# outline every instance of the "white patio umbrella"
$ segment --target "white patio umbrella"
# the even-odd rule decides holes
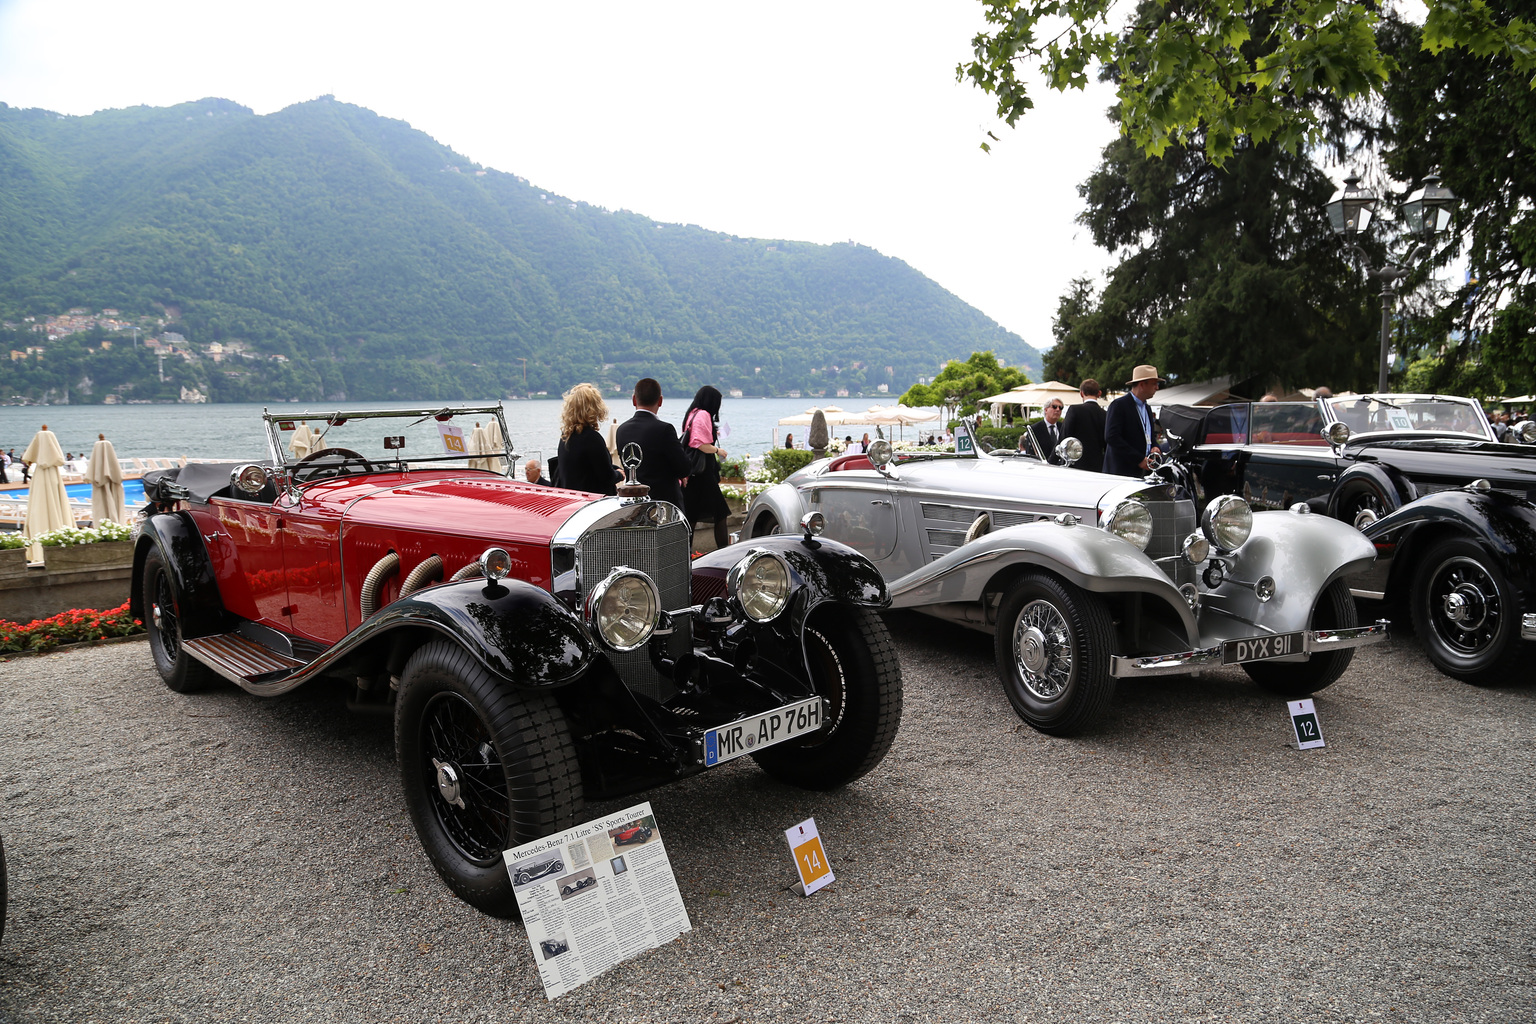
[[[1025,407],[1038,407],[1053,399],[1059,400],[1065,405],[1081,404],[1082,397],[1079,389],[1069,384],[1054,380],[1035,384],[1024,385],[1006,392],[979,400],[978,404],[992,405],[995,413],[997,407],[1007,405],[1019,405]]]
[[[813,407],[800,414],[782,418],[778,421],[778,425],[795,426],[809,426],[812,422],[815,414],[818,410],[822,412],[828,426],[840,425],[845,423],[866,422],[861,420],[848,419],[849,415],[838,406],[828,406],[823,408]]]
[[[487,452],[493,456],[486,460],[490,471],[498,474],[505,475],[506,469],[506,460],[502,456],[505,451],[505,441],[498,419],[493,419],[486,424],[485,434],[487,445]]]
[[[126,500],[124,489],[122,468],[112,443],[100,433],[91,454],[84,478],[92,484],[92,524],[99,527],[105,520],[124,525],[127,521]]]
[[[489,471],[490,467],[489,460],[483,457],[488,449],[488,445],[484,427],[476,422],[466,441],[466,449],[469,456],[467,463],[469,468]]]
[[[288,446],[290,451],[297,459],[301,460],[311,453],[313,440],[319,436],[313,433],[305,422],[300,422],[296,428]]]
[[[610,455],[610,459],[615,467],[623,469],[623,462],[616,443],[616,429],[619,421],[614,417],[608,426],[606,436],[606,444]]]
[[[28,559],[35,562],[43,559],[42,547],[34,539],[45,533],[75,525],[60,470],[65,461],[64,453],[54,433],[44,424],[29,444],[22,459],[33,467],[25,519],[24,534],[35,541],[28,547]]]

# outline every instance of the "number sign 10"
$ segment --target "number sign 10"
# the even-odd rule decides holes
[[[1313,701],[1309,699],[1288,702],[1288,707],[1296,737],[1298,750],[1325,746]]]
[[[802,895],[808,896],[835,880],[813,817],[803,822],[786,830],[785,834],[800,878]]]

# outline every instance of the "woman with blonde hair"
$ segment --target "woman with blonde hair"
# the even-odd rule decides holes
[[[608,417],[608,409],[598,389],[590,383],[579,383],[565,393],[561,414],[561,435],[555,469],[555,486],[570,489],[610,495],[616,494],[617,475],[610,458],[606,443],[598,425]]]

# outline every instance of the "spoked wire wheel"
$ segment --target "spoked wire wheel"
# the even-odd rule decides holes
[[[1077,661],[1072,635],[1065,617],[1056,605],[1047,600],[1035,600],[1026,604],[1022,610],[1014,629],[1013,645],[1016,668],[1023,686],[1035,697],[1042,701],[1054,701],[1065,692],[1072,679],[1074,667]]]
[[[489,730],[468,701],[454,692],[437,693],[428,703],[420,725],[421,732],[423,784],[430,795],[432,807],[446,835],[467,859],[481,867],[500,862],[503,845],[510,834],[511,816],[506,771],[492,741]]]

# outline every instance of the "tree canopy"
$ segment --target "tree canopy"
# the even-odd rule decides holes
[[[1323,226],[1321,209],[1332,189],[1328,179],[1307,157],[1267,143],[1246,147],[1219,170],[1201,149],[1176,145],[1154,160],[1122,136],[1106,147],[1100,166],[1079,191],[1088,205],[1078,220],[1089,228],[1095,244],[1122,255],[1101,294],[1086,280],[1075,281],[1060,301],[1054,328],[1058,344],[1046,354],[1045,376],[1075,382],[1091,376],[1102,381],[1126,381],[1137,364],[1154,363],[1163,372],[1186,381],[1230,374],[1235,380],[1285,381],[1299,387],[1327,383],[1339,390],[1366,381],[1375,365],[1374,320],[1364,279],[1345,260],[1333,235]]]
[[[1271,143],[1291,153],[1325,140],[1325,123],[1315,106],[1290,102],[1294,97],[1323,91],[1344,102],[1380,96],[1389,81],[1403,69],[1404,55],[1384,50],[1377,41],[1383,6],[1373,0],[1207,0],[1193,5],[1170,0],[1138,4],[1125,25],[1118,22],[1116,0],[981,0],[988,28],[973,37],[973,59],[958,66],[956,74],[996,98],[996,115],[1011,127],[1034,105],[1025,78],[1036,67],[1052,89],[1084,88],[1094,64],[1116,81],[1120,128],[1141,152],[1157,157],[1173,146],[1198,146],[1217,167],[1232,157],[1241,139]],[[1430,56],[1451,48],[1473,58],[1493,58],[1508,65],[1514,87],[1527,90],[1536,83],[1536,31],[1525,15],[1478,0],[1426,0],[1427,16],[1418,45]]]
[[[1426,264],[1443,266],[1462,254],[1469,265],[1467,282],[1428,311],[1406,310],[1409,320],[1416,311],[1425,322],[1417,329],[1419,360],[1412,369],[1414,387],[1473,394],[1522,393],[1536,390],[1536,223],[1529,214],[1536,205],[1536,94],[1527,88],[1523,61],[1504,55],[1482,56],[1465,48],[1434,51],[1422,40],[1428,30],[1397,19],[1387,19],[1380,33],[1382,50],[1400,69],[1386,87],[1383,123],[1367,141],[1383,148],[1387,169],[1400,180],[1414,182],[1434,167],[1461,201],[1453,230],[1444,237]],[[1526,18],[1536,17],[1536,0],[1518,0],[1505,4],[1505,10]]]
[[[950,360],[930,384],[915,384],[900,397],[900,404],[912,407],[943,407],[951,416],[956,411],[963,415],[975,412],[980,399],[1030,383],[1028,375],[1021,369],[1002,365],[992,351],[973,352],[966,361]]]

